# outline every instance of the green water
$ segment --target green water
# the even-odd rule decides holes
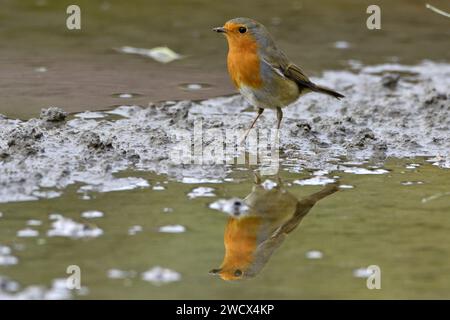
[[[82,298],[195,299],[281,298],[294,299],[327,298],[450,298],[450,193],[450,172],[436,167],[420,159],[399,160],[391,159],[384,166],[391,172],[381,175],[360,175],[339,173],[341,184],[352,185],[354,189],[343,189],[317,203],[296,230],[292,232],[256,278],[241,281],[227,282],[208,274],[209,270],[220,265],[224,253],[223,234],[227,218],[225,214],[208,208],[208,204],[220,198],[243,197],[250,193],[253,182],[251,171],[235,171],[231,174],[232,182],[203,185],[215,188],[216,197],[189,199],[186,194],[197,186],[169,181],[161,192],[148,188],[129,191],[97,194],[90,200],[81,200],[76,186],[67,189],[61,198],[36,202],[1,204],[3,216],[0,220],[0,244],[16,247],[12,253],[20,259],[16,266],[0,266],[0,273],[18,281],[24,286],[35,284],[49,285],[52,279],[66,277],[66,266],[74,264],[81,267],[81,285],[89,287],[89,294]],[[81,222],[80,213],[87,210],[101,210],[105,217],[89,220],[105,231],[101,237],[90,239],[74,239],[45,236],[50,226],[49,214],[56,212]],[[178,271],[182,277],[180,281],[157,286],[140,278],[139,274],[157,265]],[[293,180],[308,177],[307,173],[292,173],[281,171],[281,176],[289,192],[300,198],[319,190],[321,186],[303,186],[290,184]],[[375,264],[381,268],[381,290],[369,290],[366,286],[366,279],[354,277],[353,270]],[[36,238],[19,238],[16,231],[25,228],[27,219],[43,220],[43,226],[33,227],[41,233]],[[128,279],[108,279],[107,270],[114,269],[135,270],[139,275]],[[180,224],[186,227],[186,232],[175,234],[156,233],[158,226]],[[133,173],[153,183],[168,181],[165,177],[149,174]],[[307,259],[304,254],[311,250],[320,250],[323,254],[322,259]],[[127,229],[134,225],[141,225],[144,231],[130,236]],[[422,163],[417,169],[405,169],[408,163]],[[403,185],[406,181],[424,182],[423,184]],[[168,206],[173,212],[163,212]]]
[[[275,253],[257,278],[236,282],[226,282],[207,273],[221,264],[224,253],[223,237],[227,216],[207,206],[219,198],[244,197],[251,192],[253,178],[250,171],[235,170],[229,175],[235,181],[203,185],[215,188],[216,197],[191,199],[186,196],[196,185],[182,184],[151,173],[127,171],[122,176],[136,175],[152,183],[168,181],[165,190],[159,191],[149,188],[97,194],[90,200],[83,200],[77,191],[79,186],[70,186],[60,198],[27,202],[0,204],[0,244],[13,248],[12,255],[19,258],[18,265],[0,266],[0,275],[15,279],[24,287],[31,285],[49,286],[53,279],[66,277],[67,265],[78,265],[81,269],[81,284],[89,289],[89,294],[80,298],[198,299],[278,298],[299,299],[322,298],[450,298],[450,171],[432,165],[423,159],[389,159],[384,166],[391,172],[381,175],[359,175],[338,173],[342,184],[353,185],[354,189],[343,189],[319,202]],[[327,0],[283,1],[181,1],[100,1],[78,0],[82,13],[82,30],[73,32],[65,28],[65,8],[74,1],[46,0],[0,0],[0,112],[10,117],[30,118],[37,116],[42,107],[59,106],[68,111],[99,110],[123,103],[147,105],[149,101],[180,99],[199,99],[233,93],[225,67],[226,42],[210,30],[232,17],[246,16],[258,19],[266,25],[288,55],[311,75],[316,76],[328,69],[350,69],[348,60],[357,60],[366,65],[390,62],[413,65],[425,59],[446,62],[450,61],[448,20],[424,8],[427,1],[398,0],[394,1]],[[105,232],[100,237],[91,239],[74,239],[46,236],[51,224],[48,214],[57,213],[81,222],[80,214],[87,210],[101,210],[106,216],[89,220]],[[120,54],[111,49],[126,45],[145,48],[165,45],[184,55],[184,59],[165,65],[140,57]],[[181,273],[182,280],[158,286],[142,280],[139,275],[157,264]],[[365,278],[354,277],[353,270],[377,264],[381,269],[381,290],[368,290]],[[382,8],[382,30],[372,32],[365,27],[367,6],[377,3]],[[40,232],[38,237],[25,238],[17,236],[17,231],[26,228],[28,219],[40,219],[43,225],[30,227]],[[299,199],[319,190],[320,186],[300,186],[294,184],[287,189]],[[133,270],[138,275],[125,279],[109,279],[107,273],[110,269]],[[177,224],[187,227],[185,233],[167,234],[156,232],[159,226]],[[308,175],[282,171],[281,175],[286,185]],[[185,90],[186,83],[205,83],[205,89],[194,93]],[[307,259],[305,253],[317,249],[323,253],[322,259]],[[117,92],[138,93],[133,99],[118,99]],[[336,41],[347,41],[351,46],[344,51],[333,46]],[[128,235],[128,229],[135,225],[142,225],[143,231],[134,235]],[[449,12],[448,1],[429,1],[440,8]],[[417,169],[405,169],[407,163],[421,163]],[[403,185],[408,181],[420,181],[424,184]],[[33,70],[40,67],[48,68],[44,74]],[[173,212],[165,213],[163,208],[172,208]]]

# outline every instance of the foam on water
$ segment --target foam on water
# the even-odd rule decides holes
[[[141,276],[142,280],[150,282],[156,285],[160,285],[172,282],[180,281],[181,279],[181,274],[173,270],[167,268],[163,268],[159,266],[156,266],[142,273]]]
[[[47,235],[50,237],[58,237],[81,238],[93,238],[101,236],[103,234],[103,230],[97,227],[91,226],[84,224],[76,222],[70,218],[60,217],[55,220],[52,224],[52,229],[48,230]]]
[[[202,197],[215,197],[214,190],[214,188],[208,187],[197,187],[187,194],[188,198],[192,199]]]
[[[186,231],[186,229],[184,226],[180,225],[165,225],[167,226],[162,226],[158,228],[158,232],[165,233],[182,233]]]
[[[90,219],[95,218],[99,218],[104,216],[104,213],[100,211],[94,210],[89,210],[91,211],[86,211],[81,214],[82,217],[85,218]]]

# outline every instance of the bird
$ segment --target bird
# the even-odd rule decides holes
[[[231,281],[253,278],[259,274],[270,259],[272,255],[281,245],[290,233],[297,228],[302,220],[318,202],[339,190],[339,182],[327,185],[323,189],[304,198],[299,199],[285,188],[282,181],[278,175],[278,183],[272,188],[268,188],[261,182],[261,177],[255,174],[254,184],[251,193],[240,203],[235,203],[239,209],[244,206],[248,209],[243,212],[237,210],[228,212],[229,216],[224,233],[224,239],[225,253],[221,267],[210,270],[209,274],[218,276],[224,280]]]
[[[229,20],[221,27],[212,28],[216,32],[225,35],[228,43],[227,68],[232,82],[249,104],[257,108],[257,115],[251,124],[244,137],[245,139],[265,109],[274,109],[277,113],[277,129],[280,129],[283,114],[282,109],[294,102],[301,96],[310,92],[322,93],[339,99],[345,96],[327,87],[313,83],[299,66],[293,63],[282,50],[278,48],[268,30],[260,23],[250,18],[239,17]]]

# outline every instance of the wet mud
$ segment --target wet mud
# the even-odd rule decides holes
[[[150,183],[142,178],[117,177],[117,173],[127,169],[154,171],[180,181],[198,181],[212,179],[220,181],[226,177],[230,166],[223,163],[203,164],[176,164],[170,156],[181,144],[174,131],[193,132],[196,121],[201,120],[204,147],[218,136],[207,137],[208,130],[213,129],[217,132],[245,130],[257,113],[238,95],[200,101],[169,101],[148,106],[124,105],[108,111],[87,112],[69,116],[57,106],[42,111],[40,117],[22,121],[0,116],[0,202],[19,201],[58,197],[69,184],[80,184],[78,192],[86,197],[93,191],[110,191],[150,187]],[[280,133],[280,157],[287,170],[300,171],[305,169],[336,170],[348,170],[351,164],[367,163],[379,168],[388,157],[402,158],[427,155],[437,165],[446,168],[450,167],[449,151],[450,147],[450,65],[426,61],[418,65],[410,66],[394,64],[355,67],[349,71],[327,71],[313,81],[334,88],[346,96],[341,102],[318,94],[306,95],[286,109]],[[276,118],[274,112],[267,110],[257,123],[256,130],[275,128]]]

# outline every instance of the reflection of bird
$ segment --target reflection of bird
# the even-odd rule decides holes
[[[233,83],[250,104],[258,108],[258,114],[246,134],[250,131],[265,108],[277,109],[278,129],[282,119],[282,108],[292,103],[300,96],[309,92],[317,92],[326,94],[339,99],[345,96],[333,90],[314,84],[299,67],[291,62],[287,57],[275,44],[265,27],[254,20],[247,18],[237,18],[227,21],[223,27],[214,28],[213,30],[226,36],[229,48],[227,60],[229,73]]]
[[[225,252],[224,259],[220,268],[211,270],[210,273],[219,275],[223,280],[234,280],[253,277],[257,275],[268,261],[272,254],[281,244],[289,233],[297,227],[303,218],[318,201],[339,190],[337,184],[328,185],[318,192],[311,195],[300,201],[293,195],[282,187],[281,179],[275,188],[266,188],[262,185],[259,177],[257,177],[252,192],[243,200],[250,209],[244,214],[231,214],[226,227],[224,236]]]

